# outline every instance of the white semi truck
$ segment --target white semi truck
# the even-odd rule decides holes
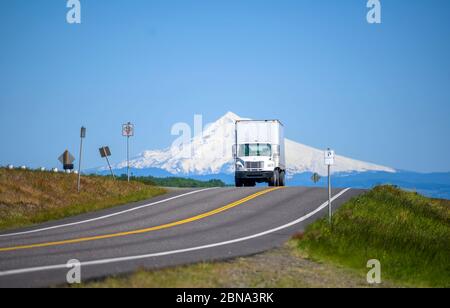
[[[235,125],[235,144],[233,147],[233,154],[235,161],[235,183],[237,187],[248,186],[252,187],[259,183],[267,183],[271,186],[285,186],[286,170],[284,129],[283,124],[277,120],[238,120]]]

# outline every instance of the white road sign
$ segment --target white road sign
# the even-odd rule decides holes
[[[126,123],[128,124],[123,124],[122,129],[122,135],[125,137],[133,137],[134,135],[134,125],[130,123]]]
[[[327,150],[326,152],[325,150],[325,165],[334,165],[335,157],[335,152],[331,150]]]

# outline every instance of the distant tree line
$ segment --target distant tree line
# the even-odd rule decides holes
[[[161,178],[150,176],[139,176],[141,177],[132,176],[130,180],[140,182],[149,185],[165,187],[197,188],[220,187],[224,187],[227,185],[222,181],[217,179],[213,179],[208,181],[202,181],[188,178],[174,177],[169,177]],[[127,174],[123,174],[118,178],[121,180],[127,181]]]

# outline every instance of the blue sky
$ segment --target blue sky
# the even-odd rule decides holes
[[[285,123],[287,136],[296,141],[319,148],[331,146],[340,154],[401,169],[425,172],[450,170],[450,120],[450,38],[449,1],[382,0],[382,25],[369,25],[366,21],[366,1],[302,0],[132,0],[82,0],[82,25],[66,24],[66,0],[3,0],[0,12],[0,129],[2,133],[0,164],[58,167],[57,157],[67,148],[75,154],[78,150],[79,126],[88,126],[85,156],[85,167],[102,166],[97,147],[111,145],[114,163],[125,159],[125,141],[121,136],[121,123],[132,120],[136,125],[136,137],[132,140],[134,154],[146,149],[164,148],[172,143],[171,126],[179,121],[192,123],[194,113],[203,114],[206,122],[214,121],[228,111],[250,118],[279,118]]]

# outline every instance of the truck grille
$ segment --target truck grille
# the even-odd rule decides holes
[[[264,162],[246,162],[245,165],[246,168],[249,169],[263,169],[264,167]]]

